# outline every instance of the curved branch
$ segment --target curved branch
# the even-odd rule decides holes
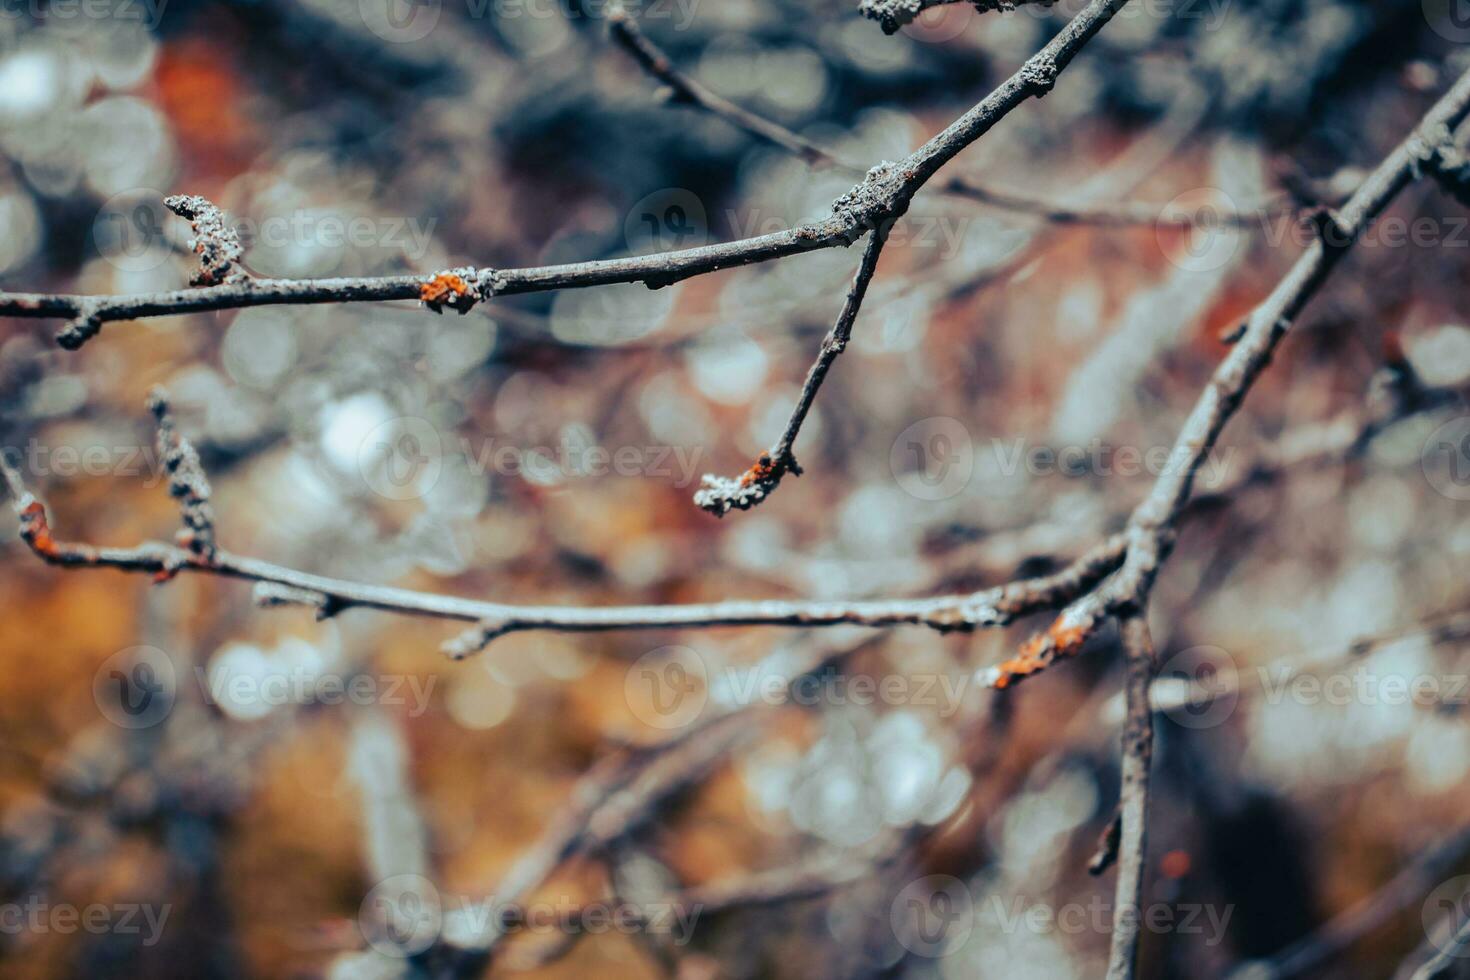
[[[1106,227],[1192,227],[1206,218],[1222,227],[1247,228],[1278,217],[1299,217],[1302,209],[1283,195],[1246,210],[1201,211],[1171,210],[1164,204],[1125,201],[1114,204],[1066,206],[988,188],[958,175],[937,188],[943,193],[1058,224],[1096,225]],[[810,163],[822,164],[855,177],[863,177],[867,169],[774,121],[746,109],[713,92],[674,65],[672,59],[640,30],[635,19],[618,4],[607,11],[610,36],[652,77],[665,85],[672,101],[705,111]],[[936,2],[963,2],[959,0],[932,0]]]
[[[1320,217],[1318,236],[1269,295],[1252,313],[1244,333],[1215,370],[1176,439],[1167,464],[1145,500],[1134,510],[1125,532],[1129,541],[1124,566],[1103,589],[1090,594],[1065,611],[1046,632],[1030,640],[1016,657],[992,669],[987,676],[994,686],[1003,687],[1046,668],[1058,659],[1075,655],[1103,621],[1112,616],[1129,613],[1144,606],[1158,570],[1173,548],[1179,520],[1191,498],[1195,477],[1222,431],[1298,316],[1362,233],[1404,187],[1420,176],[1424,162],[1438,153],[1449,131],[1470,115],[1470,72],[1466,72],[1366,179],[1339,212],[1324,212]]]
[[[456,660],[484,648],[491,641],[510,632],[541,630],[578,632],[757,625],[794,627],[922,625],[942,632],[1004,625],[1025,614],[1056,608],[1086,592],[1119,566],[1125,545],[1121,535],[1103,541],[1060,572],[967,594],[915,599],[881,599],[846,601],[780,600],[738,600],[702,604],[608,607],[519,606],[339,580],[283,567],[216,548],[209,554],[155,541],[130,548],[102,547],[58,541],[52,533],[44,504],[25,489],[20,474],[0,459],[0,475],[9,488],[20,523],[21,536],[35,554],[50,564],[73,568],[107,568],[151,574],[162,580],[189,571],[263,583],[258,599],[264,604],[298,603],[312,606],[325,618],[352,607],[479,623],[475,628],[444,646]]]

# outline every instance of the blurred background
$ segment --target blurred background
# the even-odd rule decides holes
[[[163,384],[211,479],[223,548],[331,577],[510,602],[584,605],[920,595],[975,589],[1054,569],[1123,525],[1237,324],[1309,242],[1292,209],[1342,199],[1470,62],[1470,27],[1449,2],[1136,0],[1102,31],[1045,98],[1022,106],[947,168],[997,192],[1082,210],[1135,202],[1199,215],[1199,223],[1064,221],[925,189],[894,233],[854,332],[795,448],[805,470],[754,511],[716,520],[689,501],[703,473],[737,474],[778,436],[858,258],[839,248],[695,278],[655,292],[637,284],[511,297],[440,318],[411,303],[256,308],[110,324],[79,353],[56,347],[53,320],[0,320],[0,442],[68,540],[124,545],[171,538],[177,525],[144,396]],[[302,608],[258,609],[243,582],[49,568],[25,550],[8,507],[0,518],[0,974],[17,977],[854,976],[1061,978],[1100,975],[1111,931],[1113,878],[1086,870],[1117,803],[1121,662],[1111,637],[1013,691],[989,692],[975,680],[1045,622],[979,632],[747,629],[510,635],[463,663],[437,652],[454,625],[355,610],[321,623]],[[1162,669],[1140,976],[1386,976],[1413,971],[1466,919],[1470,556],[1470,338],[1464,301],[1470,231],[1455,199],[1425,180],[1407,189],[1314,303],[1213,454],[1151,613]],[[294,278],[425,273],[464,264],[509,268],[658,251],[761,234],[821,216],[854,181],[666,99],[605,31],[605,5],[587,0],[108,0],[28,3],[0,10],[0,289],[124,294],[185,287],[194,267],[187,224],[162,208],[164,194],[204,194],[237,222],[251,273]],[[905,156],[1018,68],[1080,4],[991,13],[945,5],[888,37],[849,0],[646,0],[627,9],[677,66],[714,91],[864,165]],[[682,893],[696,918],[607,919],[627,903],[673,912]],[[494,899],[549,913],[530,926],[488,913]]]

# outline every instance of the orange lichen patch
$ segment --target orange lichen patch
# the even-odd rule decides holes
[[[36,553],[44,557],[58,557],[60,550],[51,533],[44,505],[39,501],[33,500],[24,507],[20,515],[21,536]]]
[[[420,299],[431,309],[440,314],[444,305],[455,309],[464,314],[475,304],[476,299],[467,282],[456,273],[440,273],[420,286]]]
[[[1018,681],[1043,670],[1057,659],[1076,655],[1090,633],[1084,626],[1068,624],[1063,617],[1059,617],[1046,631],[1033,637],[1022,646],[1017,656],[1001,663],[994,670],[990,685],[996,689],[1005,689]]]
[[[754,464],[741,475],[740,486],[747,487],[758,482],[773,480],[776,476],[776,467],[769,453],[763,452]]]

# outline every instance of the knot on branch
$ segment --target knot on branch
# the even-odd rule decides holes
[[[212,491],[197,453],[192,444],[177,431],[166,392],[162,388],[156,387],[149,393],[148,406],[158,423],[157,444],[158,450],[169,479],[169,492],[180,504],[183,527],[177,535],[178,544],[206,561],[213,561],[216,554],[214,516],[210,500]]]
[[[1035,57],[1026,63],[1021,70],[1021,77],[1024,83],[1039,97],[1051,91],[1055,86],[1059,71],[1054,59],[1044,54]]]
[[[911,175],[891,161],[883,161],[870,169],[862,180],[834,201],[831,210],[832,215],[841,219],[859,235],[886,218],[899,214],[904,208],[908,192],[906,182]]]
[[[1347,247],[1353,241],[1354,233],[1342,223],[1340,214],[1334,209],[1324,206],[1310,208],[1304,215],[1304,219],[1313,229],[1326,248],[1331,249],[1339,249]]]
[[[493,293],[493,273],[483,274],[472,268],[467,267],[438,273],[420,286],[420,299],[430,310],[440,315],[445,307],[453,309],[462,315],[468,312],[482,297],[486,298]]]
[[[694,495],[693,500],[696,506],[720,518],[732,510],[749,510],[766,498],[776,487],[787,472],[800,476],[803,470],[790,454],[775,456],[768,452],[763,454],[737,478],[730,478],[712,474],[703,475],[700,488]]]
[[[71,351],[77,350],[101,331],[102,321],[96,314],[84,314],[71,321],[67,326],[57,333],[56,340],[62,348]]]
[[[52,534],[44,504],[28,493],[14,502],[19,520],[19,530],[22,540],[37,554],[45,558],[59,557],[60,550]]]
[[[164,205],[179,216],[189,220],[195,237],[190,242],[191,249],[200,257],[200,270],[189,280],[193,286],[209,286],[241,281],[249,277],[243,272],[235,269],[235,265],[241,261],[243,250],[236,230],[230,226],[223,211],[202,196],[192,195],[175,195],[164,198]]]

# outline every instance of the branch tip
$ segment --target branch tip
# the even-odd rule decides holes
[[[74,319],[56,335],[57,343],[65,350],[74,351],[79,349],[89,340],[100,332],[102,325],[101,319],[93,314],[83,314]]]
[[[342,604],[319,591],[286,585],[280,583],[263,581],[256,583],[252,595],[254,603],[261,608],[275,608],[289,606],[304,606],[316,610],[318,620],[328,619],[342,608]]]
[[[708,473],[702,477],[701,486],[693,498],[695,505],[720,518],[732,510],[750,510],[773,492],[787,472],[800,477],[803,471],[792,455],[763,452],[753,464],[738,477],[730,478]]]
[[[147,405],[158,423],[157,448],[169,478],[169,494],[179,501],[183,527],[176,536],[180,546],[206,561],[213,561],[217,551],[215,539],[215,518],[210,501],[212,490],[197,452],[189,441],[177,431],[167,393],[162,387],[156,386],[149,391]],[[178,567],[165,567],[159,574],[169,579],[178,571]]]
[[[496,639],[519,628],[516,622],[507,619],[497,621],[485,620],[445,642],[441,646],[441,652],[453,660],[463,660],[485,649]]]
[[[224,212],[206,198],[196,195],[174,195],[164,198],[164,205],[177,215],[190,221],[195,237],[189,246],[199,256],[200,269],[190,280],[192,286],[209,286],[243,282],[250,276],[235,266],[242,261],[243,251],[237,230],[230,225]]]
[[[452,308],[462,315],[468,313],[480,299],[482,291],[486,288],[482,282],[483,277],[473,268],[463,268],[437,273],[420,286],[419,297],[426,307],[437,314],[442,314],[444,307]],[[493,281],[489,288],[493,293]]]
[[[1076,655],[1093,632],[1092,625],[1085,620],[1076,623],[1067,612],[1063,612],[1047,630],[1034,636],[1023,645],[1016,656],[982,672],[981,677],[984,684],[998,690],[1003,690],[1045,669],[1058,660]]]

